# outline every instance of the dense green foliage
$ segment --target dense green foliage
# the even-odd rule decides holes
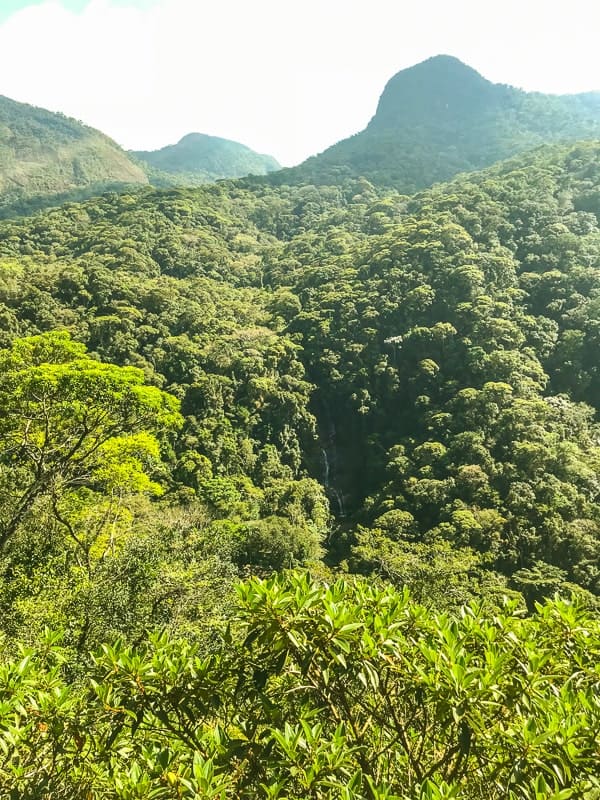
[[[0,96],[0,216],[8,216],[25,212],[33,208],[59,201],[64,195],[76,196],[96,194],[110,186],[148,183],[147,178],[142,169],[131,161],[127,154],[105,135],[70,118]]]
[[[101,359],[142,368],[150,381],[180,397],[185,421],[166,466],[173,497],[192,498],[235,527],[241,562],[269,567],[314,557],[328,528],[327,496],[340,526],[328,539],[329,562],[346,560],[354,571],[374,571],[457,603],[483,591],[522,590],[529,603],[565,582],[599,594],[598,404],[599,224],[600,146],[591,144],[543,150],[409,199],[398,194],[380,198],[366,181],[335,188],[248,189],[226,183],[200,190],[109,196],[17,223],[5,223],[0,231],[4,341],[66,326]],[[284,540],[270,556],[258,542],[272,540],[276,526]]]
[[[544,604],[527,620],[511,604],[501,610],[472,605],[456,616],[436,615],[391,588],[377,589],[362,582],[322,585],[294,575],[266,582],[254,580],[241,587],[235,624],[208,656],[188,644],[157,635],[136,649],[119,642],[102,648],[76,686],[65,680],[60,643],[50,637],[36,650],[22,652],[18,659],[0,666],[0,785],[5,798],[82,800],[150,798],[363,798],[367,800],[532,800],[593,799],[599,795],[598,759],[600,627],[597,620],[575,606],[560,602]]]
[[[376,113],[365,130],[334,145],[295,168],[284,170],[268,179],[273,183],[336,183],[346,178],[362,176],[379,185],[388,186],[409,193],[448,179],[460,172],[475,170],[545,143],[596,138],[600,136],[600,93],[560,96],[527,93],[508,86],[492,83],[456,59],[448,56],[438,56],[400,72],[389,81],[380,99]]]
[[[183,137],[177,144],[164,147],[156,151],[136,151],[131,154],[144,164],[153,186],[166,187],[177,185],[194,186],[225,178],[243,177],[249,175],[263,175],[279,169],[279,165],[273,157],[259,154],[242,144],[218,137],[197,133],[192,133]]]
[[[0,224],[0,794],[16,799],[250,798],[404,800],[598,800],[600,627],[600,142],[547,146],[411,196],[353,177],[332,185],[277,186],[251,179],[192,188],[113,193]],[[486,98],[491,116],[500,90],[509,105],[515,93],[469,74],[452,113],[473,123],[473,143],[484,134],[471,110]],[[411,85],[411,115],[444,117],[445,97],[457,78],[450,69],[424,108],[417,71],[398,80],[402,93]],[[597,114],[597,97],[538,102],[539,129],[571,131],[564,108]],[[532,142],[532,96],[521,95],[523,128],[508,113],[510,138],[496,122],[485,160],[502,140],[510,152]],[[376,127],[400,124],[384,94]],[[427,182],[436,179],[411,159],[405,160]]]
[[[6,549],[35,504],[43,497],[50,497],[54,515],[83,551],[84,561],[89,562],[91,545],[84,545],[87,522],[83,507],[91,507],[96,514],[106,497],[110,498],[107,514],[117,519],[119,510],[112,507],[130,490],[149,491],[154,489],[143,469],[144,462],[159,456],[158,442],[147,432],[154,427],[167,431],[179,421],[176,399],[153,387],[143,387],[143,372],[134,368],[122,368],[101,364],[87,356],[81,344],[72,342],[66,333],[56,333],[16,341],[0,358],[0,406],[2,410],[0,480],[3,498],[0,520],[0,549]],[[70,517],[73,506],[77,508],[77,523]],[[77,533],[77,524],[83,529]]]

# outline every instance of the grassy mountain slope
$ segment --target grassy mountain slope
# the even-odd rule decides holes
[[[147,166],[152,184],[157,186],[184,185],[198,185],[219,179],[242,177],[249,175],[264,175],[280,168],[278,162],[271,156],[259,154],[244,145],[230,140],[198,133],[190,133],[182,138],[177,144],[168,146],[156,151],[137,151],[132,154]]]
[[[307,183],[330,184],[351,176],[362,176],[379,185],[394,187],[405,193],[411,193],[437,182],[448,180],[457,173],[476,170],[544,143],[581,140],[600,137],[600,93],[560,96],[524,92],[509,86],[492,83],[454,57],[437,56],[396,74],[388,83],[380,99],[376,113],[365,130],[336,144],[297,167],[281,171],[268,180],[277,183]]]
[[[142,169],[133,163],[125,152],[113,141],[103,134],[63,115],[0,97],[0,210],[13,206],[17,211],[21,204],[25,209],[28,203],[43,203],[59,196],[75,195],[118,185],[147,183],[148,179]]]

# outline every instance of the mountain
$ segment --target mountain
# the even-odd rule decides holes
[[[152,183],[158,186],[168,186],[180,184],[197,185],[224,178],[243,177],[249,175],[264,175],[281,167],[272,156],[259,154],[242,144],[226,139],[199,133],[190,133],[182,138],[177,144],[168,146],[156,151],[137,151],[132,154],[146,165]]]
[[[376,113],[365,130],[336,144],[294,168],[283,170],[270,178],[271,183],[338,183],[348,177],[362,176],[379,185],[394,187],[403,192],[410,193],[451,178],[458,173],[480,169],[498,161],[545,143],[600,138],[600,93],[558,96],[527,92],[505,85],[491,83],[473,69],[454,57],[439,55],[398,73],[387,84],[380,98]]]
[[[100,132],[62,114],[52,112],[0,96],[0,214],[4,215],[58,202],[64,199],[88,196],[104,189],[130,184],[146,184],[148,180],[145,174],[114,141]]]

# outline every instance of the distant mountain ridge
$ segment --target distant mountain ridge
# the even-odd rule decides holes
[[[46,204],[53,199],[74,195],[80,198],[103,189],[132,184],[148,184],[147,176],[114,141],[104,134],[66,116],[0,96],[0,212],[13,208],[17,211],[21,208]]]
[[[439,55],[399,72],[388,81],[380,98],[376,113],[364,130],[338,143],[296,167],[283,170],[269,177],[269,182],[277,184],[296,183],[330,184],[361,176],[379,185],[394,187],[405,193],[410,193],[451,178],[458,173],[477,170],[540,145],[553,142],[600,138],[600,92],[561,96],[527,92],[502,84],[494,84],[453,56]]]
[[[152,184],[159,186],[169,186],[181,183],[189,185],[201,184],[220,179],[244,177],[248,175],[265,175],[281,168],[272,156],[260,154],[244,145],[234,141],[201,133],[189,133],[176,144],[167,146],[155,151],[133,151],[131,155],[145,164]]]
[[[14,216],[69,200],[80,200],[104,191],[151,183],[157,187],[194,186],[221,179],[250,177],[250,183],[336,185],[362,176],[376,185],[410,194],[454,177],[458,173],[476,171],[544,144],[600,138],[600,91],[561,96],[527,92],[502,84],[494,84],[454,57],[440,55],[401,71],[387,81],[375,114],[365,129],[292,168],[282,169],[272,156],[259,154],[239,142],[199,133],[189,133],[176,144],[153,151],[126,152],[105,134],[68,117],[0,96],[0,217]]]
[[[195,133],[186,135],[176,144],[154,151],[127,152],[105,134],[65,115],[0,96],[0,218],[26,214],[44,207],[79,200],[110,190],[118,191],[134,186],[152,185],[163,187],[199,185],[222,178],[235,178],[250,175],[264,175],[281,167],[272,156],[259,154],[242,144],[217,137]]]

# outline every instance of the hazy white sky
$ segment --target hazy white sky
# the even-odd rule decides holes
[[[176,141],[188,132],[197,131],[234,139],[290,165],[363,128],[373,114],[385,82],[400,69],[441,52],[457,56],[494,81],[547,92],[600,91],[600,3],[596,0],[319,0],[39,0],[0,0],[0,94],[65,113],[104,131],[128,149],[153,149]]]

